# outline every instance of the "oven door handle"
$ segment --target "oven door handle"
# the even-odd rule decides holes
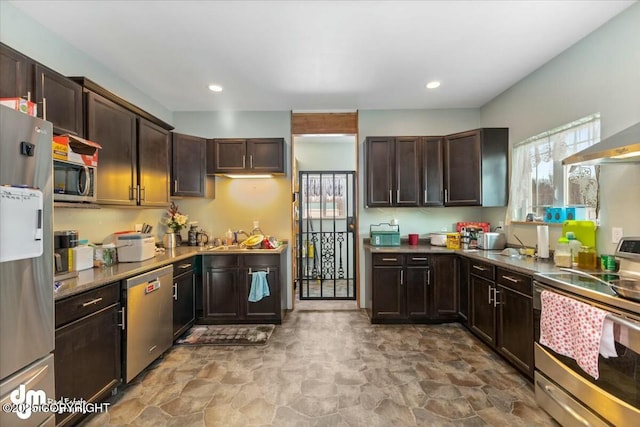
[[[606,315],[606,319],[607,318],[613,322],[629,328],[635,331],[640,333],[640,325],[636,322],[631,321],[616,315],[609,313]]]
[[[586,426],[590,426],[590,423],[576,412],[574,409],[564,403],[553,391],[552,386],[544,384],[539,381],[536,381],[537,385],[540,389],[552,399],[568,413],[577,421],[581,424]]]

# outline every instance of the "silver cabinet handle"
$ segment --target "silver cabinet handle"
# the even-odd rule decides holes
[[[125,330],[126,326],[126,316],[125,307],[122,307],[121,311],[121,323],[117,326],[120,326],[122,330]]]
[[[29,91],[27,91],[27,96],[26,94],[27,101],[31,101],[31,92]]]
[[[151,348],[149,348],[148,352],[151,353],[157,348],[157,345],[152,346]]]
[[[477,265],[475,265],[471,266],[475,269],[476,269],[480,271],[486,271],[487,269],[487,268]]]
[[[446,188],[444,191],[444,202],[448,202],[448,191]]]
[[[174,180],[174,193],[177,193],[178,191],[178,181],[176,180]]]
[[[392,201],[392,191],[390,188],[389,193],[389,202],[391,205]]]
[[[186,263],[188,264],[183,264],[178,267],[180,269],[185,269],[190,267],[193,265],[190,263]]]
[[[249,156],[250,162],[250,169],[253,169],[253,155],[251,155]]]
[[[504,276],[503,274],[502,278],[511,282],[515,283],[519,283],[521,281],[517,279],[509,276]]]
[[[429,258],[423,257],[412,257],[412,260],[417,261],[425,261]]]
[[[245,157],[247,156],[243,155],[242,158],[242,167],[244,170],[246,166],[245,159],[246,161]]]
[[[489,287],[488,290],[488,304],[491,305],[492,305],[493,301],[492,300],[492,287]]]
[[[42,103],[43,105],[43,120],[47,120],[47,111],[46,102],[46,98],[43,97]]]
[[[399,202],[400,200],[400,191],[398,188],[396,191],[396,201]]]
[[[382,261],[393,262],[397,262],[397,258],[382,258]]]
[[[82,307],[86,307],[92,305],[94,305],[102,301],[103,299],[104,298],[101,297],[97,298],[82,304]]]
[[[425,204],[427,201],[427,190],[424,190],[424,195],[423,200]]]
[[[139,204],[141,200],[140,197],[140,185],[137,185],[136,188],[136,202]]]
[[[401,273],[400,278],[400,285],[403,285],[403,282],[404,270],[401,270],[400,273]]]
[[[143,186],[139,188],[139,197],[141,201],[144,201],[146,198],[146,188]]]
[[[427,286],[430,286],[430,270],[427,270]]]
[[[558,398],[553,391],[553,388],[549,385],[542,384],[540,381],[537,381],[537,384],[545,394],[546,394],[559,405],[577,421],[586,426],[590,426],[590,423],[576,412],[576,411],[567,405]]]
[[[178,285],[176,281],[173,286],[173,299],[177,301],[178,297]]]
[[[496,289],[498,288],[493,288],[493,295],[494,293],[493,302],[494,307],[496,307],[502,303],[498,301],[498,297],[500,293],[501,292]]]

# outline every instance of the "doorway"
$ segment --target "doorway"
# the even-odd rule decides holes
[[[355,171],[300,171],[298,180],[299,186],[299,206],[297,232],[297,266],[296,277],[300,300],[356,300],[355,225],[356,204],[355,193]]]

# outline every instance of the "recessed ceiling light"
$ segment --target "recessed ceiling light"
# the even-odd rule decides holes
[[[212,84],[208,87],[211,91],[216,92],[221,92],[223,90],[222,86],[214,84]]]
[[[432,81],[426,84],[426,88],[430,89],[434,89],[439,87],[441,83],[438,81]]]

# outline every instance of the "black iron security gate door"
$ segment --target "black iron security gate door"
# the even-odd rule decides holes
[[[355,266],[355,171],[325,171],[319,172],[299,171],[299,192],[297,274],[297,281],[301,299],[346,300],[355,300],[356,271]]]

